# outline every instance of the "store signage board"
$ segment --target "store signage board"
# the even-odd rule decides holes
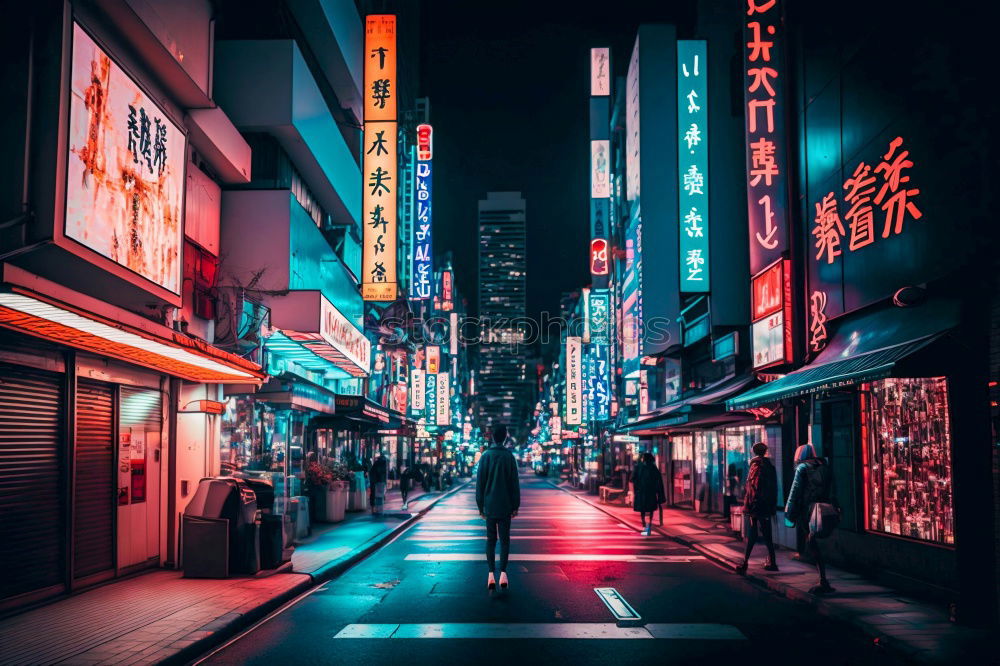
[[[591,197],[595,199],[604,199],[610,197],[610,176],[609,139],[591,140]]]
[[[605,289],[594,289],[589,292],[588,314],[590,339],[591,344],[606,346],[610,344],[610,293]]]
[[[397,191],[398,181],[397,146],[396,15],[368,15],[366,19],[364,71],[365,86],[363,165],[364,244],[362,258],[362,296],[365,301],[386,302],[395,301],[397,293]]]
[[[182,131],[140,86],[123,71],[80,25],[74,23],[71,75],[65,218],[62,234],[158,287],[179,296],[181,292],[186,149],[186,138]],[[100,109],[92,100],[100,100]]]
[[[459,318],[457,312],[451,312],[449,316],[449,353],[453,356],[457,356],[459,349]]]
[[[611,80],[610,61],[610,48],[605,47],[591,48],[591,64],[590,68],[591,78],[591,96],[605,96],[610,95]]]
[[[422,414],[425,408],[425,393],[426,389],[425,382],[425,374],[423,370],[418,368],[414,368],[410,370],[411,402],[411,409],[416,414]]]
[[[427,424],[431,426],[436,426],[437,422],[437,411],[438,407],[437,390],[437,381],[439,374],[428,371],[425,376],[425,408],[426,414],[425,416]]]
[[[429,300],[433,295],[433,268],[432,163],[430,159],[418,160],[415,167],[414,208],[415,213],[412,262],[411,296],[413,300]]]
[[[709,139],[707,73],[707,43],[703,40],[679,40],[677,44],[678,158],[678,207],[680,258],[680,291],[687,293],[704,293],[710,291],[709,236],[709,176],[708,151]]]
[[[638,199],[640,194],[640,115],[639,92],[639,41],[637,37],[631,56],[627,72],[626,88],[626,198],[629,203]]]
[[[787,150],[788,146],[785,117],[786,113],[783,9],[780,0],[765,2],[746,0],[743,17],[744,81],[748,214],[749,219],[750,273],[755,275],[785,254],[789,250]]]
[[[416,126],[417,144],[417,157],[418,161],[428,161],[432,160],[433,129],[431,125],[427,124],[420,124]]]
[[[582,404],[582,343],[580,337],[574,336],[567,336],[565,344],[566,380],[565,390],[566,408],[565,421],[566,425],[581,425],[583,415]]]
[[[719,361],[724,360],[736,356],[738,347],[737,333],[735,331],[719,337],[714,340],[712,345],[713,351],[713,361]]]
[[[751,340],[753,359],[753,368],[757,369],[779,364],[791,362],[793,348],[792,329],[791,284],[788,260],[779,260],[752,279],[752,314]]]
[[[342,314],[330,301],[320,294],[321,304],[319,334],[332,347],[367,373],[371,366],[371,344],[367,337]]]
[[[607,240],[603,238],[595,238],[591,240],[590,251],[590,271],[592,275],[599,276],[605,276],[609,274],[609,245]]]
[[[436,411],[436,424],[439,426],[450,426],[450,378],[447,372],[441,372],[437,374],[436,397],[437,404]]]
[[[610,369],[610,352],[608,346],[595,344],[591,346],[593,390],[593,398],[594,402],[592,418],[598,421],[604,421],[610,419],[611,392]]]
[[[435,345],[428,345],[426,348],[426,369],[428,373],[435,374],[439,372],[440,366],[440,347]]]

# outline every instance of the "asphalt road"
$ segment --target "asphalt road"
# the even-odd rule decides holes
[[[643,537],[606,514],[533,476],[522,475],[522,510],[513,521],[509,591],[487,593],[483,522],[477,513],[472,485],[441,502],[413,527],[349,571],[207,658],[211,664],[511,664],[730,663],[803,664],[891,664],[895,661],[854,629],[815,614],[807,607],[763,590],[706,560],[688,548],[659,536]],[[646,628],[620,629],[594,588],[615,588],[642,617]]]

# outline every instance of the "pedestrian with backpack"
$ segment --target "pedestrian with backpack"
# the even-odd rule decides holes
[[[819,575],[819,582],[809,590],[811,594],[825,594],[835,591],[827,579],[825,566],[818,540],[829,536],[839,521],[839,511],[832,500],[832,476],[830,468],[826,461],[818,457],[812,444],[804,444],[797,448],[794,459],[796,464],[795,474],[785,509],[786,521],[792,524],[801,532],[805,532],[805,550],[815,561]]]
[[[765,571],[778,571],[773,540],[772,520],[776,512],[777,498],[777,476],[774,466],[766,456],[768,446],[762,442],[757,442],[752,449],[755,456],[750,462],[744,498],[744,516],[750,521],[744,559],[736,570],[738,574],[745,575],[748,565],[750,556],[757,539],[759,531],[764,540],[769,555],[764,567]]]

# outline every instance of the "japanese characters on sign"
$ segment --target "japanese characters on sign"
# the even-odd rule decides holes
[[[566,408],[565,421],[566,425],[581,425],[583,413],[582,404],[582,346],[580,337],[574,336],[567,336],[565,344],[566,378],[565,391]]]
[[[610,295],[607,289],[596,289],[589,292],[588,305],[590,341],[593,345],[606,346],[610,344]]]
[[[442,372],[437,374],[436,391],[436,400],[437,404],[436,411],[436,424],[440,426],[446,426],[450,425],[450,378],[448,372]]]
[[[362,270],[362,296],[365,301],[394,301],[397,294],[397,194],[398,174],[397,170],[396,75],[396,15],[370,15],[366,17],[365,62],[365,105],[363,157],[363,204],[364,240]]]
[[[442,271],[441,278],[441,297],[440,308],[445,311],[450,311],[454,308],[453,297],[453,274],[451,270]]]
[[[610,174],[609,139],[591,140],[591,198],[596,199],[607,199],[610,195]]]
[[[185,188],[185,136],[154,101],[141,89],[77,23],[73,25],[69,134],[64,235],[173,294],[181,293],[183,200]]]
[[[588,398],[591,403],[589,410],[591,420],[603,421],[610,418],[611,391],[610,386],[610,359],[609,348],[602,344],[593,344],[589,345],[590,373],[588,380]]]
[[[449,316],[449,353],[453,356],[457,355],[459,350],[459,318],[457,312],[451,312]]]
[[[779,0],[746,0],[744,20],[744,90],[746,125],[747,183],[750,245],[750,271],[754,276],[787,252],[789,233],[787,214],[787,145],[785,113],[782,9]]]
[[[425,374],[423,369],[417,368],[413,368],[410,372],[411,404],[411,409],[415,415],[423,416],[423,412],[425,408]]]
[[[792,337],[791,286],[789,260],[778,260],[752,280],[752,314],[751,337],[754,369],[790,362],[792,358]]]
[[[914,200],[920,193],[920,189],[907,185],[911,179],[907,172],[914,164],[909,158],[909,151],[902,148],[903,137],[895,137],[873,171],[871,166],[862,161],[843,185],[845,210],[842,220],[835,192],[830,192],[814,205],[816,212],[811,233],[814,237],[815,261],[832,264],[846,251],[853,252],[875,243],[878,238],[884,239],[903,233],[905,220],[920,220],[922,214]],[[879,206],[879,214],[883,223],[877,226],[875,206]]]
[[[707,44],[702,40],[679,40],[677,44],[678,156],[679,194],[678,199],[680,254],[680,291],[690,293],[701,293],[710,291],[709,270],[709,202],[708,149]]]
[[[825,291],[814,290],[810,296],[809,335],[809,345],[810,351],[815,353],[820,351],[826,346],[828,337],[826,326],[827,317],[826,314],[826,307],[828,298]]]
[[[416,166],[414,195],[415,199],[414,205],[415,213],[412,265],[411,296],[414,300],[429,300],[433,295],[432,190],[432,163],[429,158],[425,160],[418,159]],[[429,143],[427,154],[430,154]],[[420,150],[418,145],[418,156]]]
[[[627,230],[625,239],[626,253],[625,278],[622,288],[622,350],[623,372],[626,377],[636,377],[639,370],[642,313],[641,290],[640,286],[642,265],[640,248],[641,242],[641,222],[634,216]]]
[[[610,95],[610,83],[611,79],[610,64],[610,48],[604,47],[591,49],[591,64],[590,68],[591,76],[591,96],[605,96]]]

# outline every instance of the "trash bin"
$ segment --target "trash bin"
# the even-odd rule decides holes
[[[182,558],[185,577],[226,577],[232,573],[256,573],[260,568],[259,532],[260,524],[255,492],[244,481],[228,477],[202,478],[193,497],[186,507],[182,522]]]

